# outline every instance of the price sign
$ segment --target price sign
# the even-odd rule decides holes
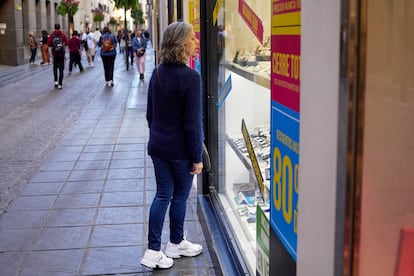
[[[272,121],[277,122],[272,130],[272,136],[271,147],[272,151],[271,168],[271,224],[273,228],[283,244],[294,260],[296,260],[297,236],[297,222],[298,208],[297,208],[299,188],[299,120],[294,118],[293,112],[284,106],[277,103],[273,103],[272,110]]]
[[[271,50],[272,54],[271,87],[271,134],[271,203],[270,222],[273,229],[291,256],[296,262],[297,239],[298,227],[297,229],[299,182],[299,144],[300,112],[300,38],[301,27],[300,18],[301,0],[272,0],[272,43]]]

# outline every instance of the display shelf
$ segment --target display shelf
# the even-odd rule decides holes
[[[263,124],[252,127],[248,130],[251,142],[261,170],[262,174],[264,180],[270,180],[270,141],[269,124]],[[244,139],[241,134],[226,134],[226,140],[230,146],[235,152],[239,157],[247,169],[252,169],[251,163]]]
[[[227,69],[251,81],[268,89],[270,89],[270,61],[259,61],[257,65],[255,66],[243,66],[236,63],[227,62],[224,64],[226,68]],[[260,71],[260,68],[265,68],[267,69],[263,72]]]
[[[245,151],[241,150],[241,148],[239,143],[244,143],[244,141],[240,138],[233,138],[228,135],[226,141],[230,146],[236,154],[240,159],[245,167],[249,170],[253,169],[252,168],[250,160],[248,157],[247,148]]]

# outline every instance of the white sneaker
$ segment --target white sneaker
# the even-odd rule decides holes
[[[172,259],[167,257],[161,250],[159,251],[152,250],[148,248],[145,252],[143,257],[141,261],[141,264],[150,268],[157,268],[155,267],[162,268],[169,268],[173,266],[173,261]]]
[[[200,254],[201,253],[203,249],[201,245],[199,244],[194,244],[186,240],[186,238],[184,235],[184,239],[178,244],[174,244],[170,242],[167,243],[166,250],[166,255],[171,258],[180,258],[181,256],[190,257],[196,256]]]

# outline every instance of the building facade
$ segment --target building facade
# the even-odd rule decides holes
[[[55,23],[59,23],[63,31],[70,34],[75,29],[80,32],[84,31],[87,27],[94,29],[98,27],[102,28],[110,23],[111,18],[118,19],[111,24],[117,24],[121,18],[115,15],[113,3],[109,0],[85,0],[79,1],[79,8],[77,12],[73,17],[73,21],[70,25],[68,15],[62,16],[57,13],[57,7],[61,0],[2,0],[0,4],[0,42],[3,46],[0,50],[0,64],[5,65],[15,66],[23,64],[28,60],[30,53],[27,43],[28,32],[34,32],[36,37],[40,37],[41,30],[46,29],[49,33],[53,31]],[[105,19],[101,22],[93,22],[94,14],[98,12],[102,13]]]

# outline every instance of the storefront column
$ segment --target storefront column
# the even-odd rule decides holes
[[[174,0],[168,0],[168,5],[167,3],[168,9],[167,7],[168,15],[168,24],[172,23],[172,22],[176,21],[175,10]]]
[[[40,0],[40,29],[42,30],[47,28],[47,15],[46,4],[46,0]]]
[[[50,25],[48,27],[48,31],[50,32],[54,30],[55,20],[55,1],[53,0],[51,0],[49,4],[49,10],[50,22],[49,20]]]
[[[210,23],[212,20],[212,16],[216,1],[212,1],[200,0],[200,22],[208,22],[211,24],[200,24],[201,46],[201,72],[203,79],[203,87],[205,95],[204,102],[204,108],[205,112],[204,116],[206,143],[212,162],[212,171],[208,175],[207,173],[203,174],[203,185],[200,191],[203,194],[207,194],[210,192],[209,187],[213,186],[217,186],[218,180],[218,176],[217,172],[218,168],[218,109],[216,104],[217,94],[218,93],[217,89],[218,61],[210,57],[216,56],[216,49],[217,27]]]
[[[27,3],[26,9],[27,13],[27,23],[26,28],[27,26],[27,32],[23,35],[27,36],[29,31],[31,31],[35,32],[36,28],[36,1],[34,0],[28,0]]]
[[[159,41],[163,41],[162,40],[163,33],[166,28],[168,25],[168,9],[167,0],[160,0],[159,3],[158,15],[159,21]]]
[[[339,143],[338,128],[348,125],[339,118],[340,65],[341,11],[341,1],[324,0],[316,2],[302,1],[301,70],[301,89],[300,160],[300,170],[299,174],[300,186],[298,213],[297,275],[346,275],[337,270],[342,261],[340,241],[343,233],[343,224],[340,204],[343,199],[342,187],[344,183],[340,177],[345,164],[337,163],[342,157],[337,155],[343,143]],[[323,77],[323,81],[314,81]]]

